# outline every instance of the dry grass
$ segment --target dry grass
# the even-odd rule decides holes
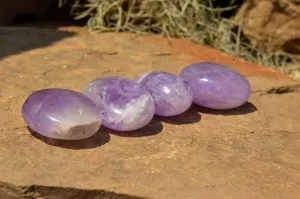
[[[232,20],[220,17],[221,13],[225,11],[231,10],[236,8],[236,6],[232,6],[224,8],[214,8],[211,0],[148,0],[146,1],[140,0],[60,0],[60,7],[68,1],[72,6],[71,14],[77,19],[88,17],[87,27],[91,30],[104,32],[109,31],[127,31],[142,34],[161,34],[170,37],[179,37],[191,40],[200,44],[208,46],[229,54],[235,57],[238,57],[284,71],[287,65],[294,65],[299,62],[293,56],[283,52],[263,53],[258,49],[251,45],[243,36],[241,30],[242,23],[235,25]]]

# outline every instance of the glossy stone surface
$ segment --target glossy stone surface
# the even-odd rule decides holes
[[[185,80],[173,74],[165,72],[149,72],[147,73],[143,73],[136,77],[135,81],[140,84],[141,87],[149,92],[153,98],[155,103],[155,114],[162,116],[173,116],[178,115],[186,111],[191,105],[193,100],[193,96],[192,89]]]
[[[248,80],[244,77],[238,72],[223,65],[215,63],[209,62],[199,62],[186,66],[181,72],[179,76],[185,79],[189,83],[192,88],[194,96],[194,103],[201,106],[214,109],[230,109],[238,107],[242,105],[247,101],[251,94],[251,89]]]
[[[27,125],[33,130],[38,133],[50,138],[66,140],[78,140],[87,138],[95,134],[98,130],[101,124],[101,118],[95,104],[87,97],[81,93],[65,89],[54,88],[52,89],[45,89],[34,92],[26,99],[22,107],[22,115]]]
[[[138,129],[143,127],[150,122],[154,115],[154,101],[150,94],[139,86],[136,82],[120,77],[103,77],[92,81],[84,88],[83,93],[93,100],[101,112],[102,119],[102,124],[107,127],[119,131],[129,131]]]

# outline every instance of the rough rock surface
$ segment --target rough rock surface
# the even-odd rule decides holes
[[[0,28],[1,47],[0,52],[0,124],[0,180],[22,186],[36,184],[40,186],[40,190],[52,191],[52,199],[64,187],[88,190],[104,190],[124,194],[156,199],[165,198],[179,199],[184,198],[194,199],[200,198],[300,198],[300,180],[300,125],[299,121],[300,109],[300,83],[284,75],[260,66],[227,56],[212,49],[202,47],[180,39],[175,39],[170,42],[158,36],[140,36],[129,34],[108,33],[104,34],[90,34],[84,31],[68,28],[63,28],[56,30],[32,28]],[[237,109],[229,111],[213,111],[194,106],[181,116],[169,118],[156,117],[150,124],[141,130],[120,134],[102,127],[98,134],[86,140],[69,142],[46,139],[28,130],[21,117],[21,106],[28,95],[37,89],[59,87],[80,91],[87,82],[101,76],[117,75],[133,79],[137,74],[153,70],[167,71],[177,74],[185,65],[197,61],[213,61],[222,63],[238,70],[248,78],[253,90],[249,103]],[[74,189],[67,189],[66,195],[74,195]],[[55,186],[59,189],[43,189],[43,186]]]
[[[103,190],[86,190],[64,187],[59,187],[41,186],[35,185],[19,187],[15,185],[3,182],[0,182],[0,199],[20,199],[24,198],[31,199],[75,199],[73,198],[80,199],[143,199],[142,197],[130,196],[132,195],[119,194]]]
[[[254,44],[264,51],[270,51],[283,50],[292,53],[300,54],[300,49],[296,46],[300,44],[300,9],[298,0],[291,0],[293,1],[285,0],[248,0],[244,2],[236,16],[236,19],[243,19],[242,28],[243,32],[250,40]]]
[[[18,187],[14,185],[8,183],[0,182],[0,198],[3,199],[19,199],[23,197],[22,191],[21,188]]]

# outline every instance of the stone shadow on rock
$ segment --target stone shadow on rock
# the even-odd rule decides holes
[[[118,193],[110,191],[104,190],[91,190],[79,189],[66,187],[44,186],[36,185],[32,185],[30,186],[25,186],[21,187],[23,191],[23,194],[22,194],[24,198],[36,198],[36,196],[38,196],[37,198],[60,199],[84,199],[101,198],[106,199],[104,198],[111,199],[146,199],[145,197],[141,197],[132,195]]]
[[[156,118],[154,117],[151,122],[144,127],[140,129],[132,131],[125,131],[123,132],[119,131],[115,131],[110,129],[103,126],[101,127],[102,131],[109,132],[107,133],[123,137],[144,137],[151,136],[159,134],[163,130],[163,126],[161,122]]]
[[[102,126],[99,131],[94,135],[88,138],[81,140],[62,140],[49,138],[37,133],[28,127],[27,127],[32,136],[41,141],[49,145],[58,147],[63,148],[78,150],[85,149],[89,149],[99,147],[109,142],[110,140],[110,136],[108,133],[104,132],[101,131]]]
[[[197,106],[197,110],[198,112],[203,113],[215,115],[244,115],[252,113],[258,110],[256,106],[250,102],[246,102],[246,103],[239,107],[233,109],[223,110],[217,110],[206,108],[205,107]]]
[[[159,120],[163,122],[176,125],[191,124],[200,122],[201,118],[201,115],[200,115],[198,110],[196,106],[197,105],[192,105],[188,110],[181,114],[176,116],[163,117],[161,116],[154,116]]]
[[[76,33],[74,32],[57,30],[53,29],[34,28],[26,27],[10,27],[0,26],[0,42],[1,40],[0,47],[1,45],[0,52],[0,60],[8,56],[13,55],[19,54],[23,52],[38,48],[42,48],[50,45],[54,43],[67,37],[73,37]]]

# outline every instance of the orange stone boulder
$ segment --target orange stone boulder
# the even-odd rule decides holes
[[[102,193],[100,190],[127,198],[177,199],[220,198],[300,198],[299,186],[300,170],[300,125],[299,121],[300,109],[300,83],[285,75],[265,67],[244,61],[182,39],[168,40],[159,36],[141,36],[124,33],[89,33],[81,29],[66,27],[55,29],[13,27],[0,29],[1,46],[0,51],[0,145],[0,180],[19,186],[34,186],[41,197],[67,198],[74,193],[88,194],[90,190],[96,190],[98,195]],[[115,75],[133,79],[139,73],[156,70],[178,74],[183,67],[190,63],[199,61],[211,61],[221,63],[240,71],[250,82],[252,89],[252,95],[248,103],[237,109],[225,111],[214,111],[194,106],[182,115],[168,118],[156,117],[145,127],[134,132],[120,133],[101,127],[98,133],[89,139],[78,141],[63,141],[51,140],[29,131],[21,116],[21,106],[30,93],[40,89],[58,87],[81,91],[84,85],[95,78]],[[97,195],[87,195],[78,198],[85,198]],[[63,187],[70,187],[62,192]],[[75,192],[79,189],[86,192]]]

